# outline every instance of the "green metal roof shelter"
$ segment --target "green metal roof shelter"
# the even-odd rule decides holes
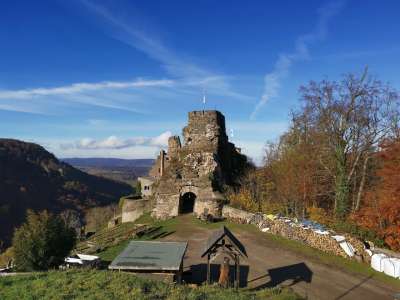
[[[187,247],[187,242],[170,242],[148,241],[131,241],[128,245],[112,262],[109,266],[109,269],[116,270],[130,271],[138,273],[172,273],[177,275],[177,281],[179,281],[182,273],[183,260]]]

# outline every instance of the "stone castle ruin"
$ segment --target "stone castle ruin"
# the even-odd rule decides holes
[[[209,110],[205,111],[193,111],[188,113],[188,124],[183,130],[183,144],[178,136],[171,136],[168,141],[168,152],[162,150],[149,174],[155,181],[152,187],[154,202],[153,216],[164,219],[184,213],[192,212],[198,216],[202,214],[220,217],[223,204],[225,200],[222,193],[225,187],[235,185],[235,181],[242,173],[248,164],[246,156],[242,155],[239,149],[235,148],[234,144],[230,143],[226,134],[225,123],[225,117],[219,111]]]

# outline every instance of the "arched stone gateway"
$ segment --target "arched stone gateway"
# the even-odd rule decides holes
[[[180,196],[179,210],[179,214],[183,214],[192,213],[194,212],[194,208],[195,204],[196,196],[193,192],[187,192]]]

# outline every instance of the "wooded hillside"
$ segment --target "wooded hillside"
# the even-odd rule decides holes
[[[52,154],[39,145],[11,139],[0,139],[0,240],[8,245],[14,229],[25,219],[26,209],[32,209],[37,211],[45,209],[55,212],[60,212],[66,209],[73,209],[79,211],[90,207],[109,204],[118,201],[121,196],[126,195],[132,192],[132,188],[126,184],[90,175],[76,169],[65,163],[61,162]]]

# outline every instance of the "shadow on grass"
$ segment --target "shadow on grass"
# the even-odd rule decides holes
[[[161,232],[156,235],[151,237],[152,241],[153,240],[166,237],[176,232],[174,231],[165,231]]]

